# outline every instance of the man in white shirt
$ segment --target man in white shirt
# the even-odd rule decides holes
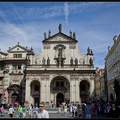
[[[44,104],[42,103],[39,104],[39,109],[37,113],[37,118],[49,118],[49,114],[47,110],[44,109]]]

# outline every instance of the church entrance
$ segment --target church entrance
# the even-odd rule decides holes
[[[19,101],[19,95],[17,93],[13,93],[11,97],[11,104],[15,107],[18,105]]]
[[[58,106],[64,102],[64,95],[62,93],[58,93],[56,97],[56,107],[60,107]]]

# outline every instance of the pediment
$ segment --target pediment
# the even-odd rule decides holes
[[[42,41],[45,42],[78,42],[78,41],[62,33],[57,33],[59,34],[56,34]]]
[[[13,47],[8,50],[8,52],[17,52],[15,51],[19,52],[18,51],[22,52],[26,52],[27,50],[27,49],[19,45],[17,45]]]

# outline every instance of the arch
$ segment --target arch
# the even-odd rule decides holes
[[[19,101],[19,97],[20,97],[17,93],[13,93],[11,96],[11,104],[15,107],[18,105]]]
[[[90,83],[86,80],[82,80],[79,85],[79,89],[80,93],[81,102],[88,102],[90,99]]]
[[[17,84],[14,84],[10,85],[7,89],[9,98],[8,96],[8,103],[14,104],[12,105],[14,106],[16,102],[18,104],[18,103],[21,104],[22,103],[22,99],[25,97],[23,96],[22,95],[23,90],[21,86]],[[17,100],[18,101],[16,101],[16,100]]]
[[[54,77],[51,81],[50,86],[50,95],[51,93],[50,97],[51,101],[54,101],[55,106],[58,107],[58,100],[57,95],[60,96],[61,95],[63,98],[64,96],[64,100],[62,97],[62,102],[66,102],[70,101],[70,83],[68,79],[67,79],[63,76],[58,76]],[[61,94],[59,94],[60,92]],[[63,96],[62,95],[63,94]]]
[[[32,101],[34,101],[34,105],[37,104],[41,103],[40,102],[40,97],[41,85],[39,81],[37,80],[32,80],[30,84],[31,89],[30,90],[30,94],[34,100]]]

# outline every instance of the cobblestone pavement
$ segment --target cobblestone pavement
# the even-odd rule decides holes
[[[57,112],[59,111],[53,111],[51,110],[47,112],[49,112],[49,117],[52,118],[72,118],[72,114],[68,112],[65,116],[63,112],[59,113]],[[5,110],[4,116],[0,116],[0,119],[5,118],[10,118],[8,114],[8,111]],[[16,118],[17,112],[15,112],[13,116],[13,118]],[[27,118],[29,118],[28,111],[26,117]]]

